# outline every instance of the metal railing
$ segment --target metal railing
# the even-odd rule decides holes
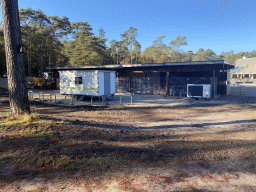
[[[104,104],[104,99],[108,99],[107,98],[104,94],[104,96],[91,96],[91,107],[93,104],[93,97],[101,97],[102,102],[102,106],[104,106],[105,102]]]
[[[67,97],[71,97],[72,99],[71,104],[74,105],[74,96],[72,95],[65,95],[64,105],[67,105]]]
[[[191,93],[190,92],[180,92],[180,102],[181,100],[181,95],[184,93],[188,94],[189,95],[189,99],[191,99]]]
[[[52,93],[48,94],[49,93],[39,92],[39,99],[40,101],[44,101],[46,95],[49,96],[50,96],[50,102],[52,102],[53,101],[53,97],[54,97],[54,102],[57,103],[57,98],[56,94]],[[74,95],[65,95],[64,100],[64,105],[68,105],[69,101],[68,103],[69,98],[68,100],[69,96],[71,99],[71,105],[75,105],[75,100]],[[101,104],[103,107],[105,104],[106,97],[105,95],[103,96],[91,96],[91,105],[93,105],[93,98],[96,97],[100,97],[102,101]],[[28,97],[32,99],[33,97],[33,92],[31,91],[28,92]]]
[[[52,102],[52,96],[54,96],[54,101],[56,104],[56,94],[52,93],[49,93],[39,92],[39,99],[40,101],[44,101],[44,97],[47,95],[51,96],[50,97],[50,102]]]
[[[43,92],[39,92],[39,100],[41,101],[44,101],[44,93]],[[42,96],[42,100],[41,99],[41,94]]]
[[[55,102],[56,104],[56,94],[52,93],[50,95],[50,102],[52,102],[52,96],[54,96],[55,98]]]
[[[28,91],[28,97],[29,99],[33,99],[33,91]]]
[[[122,105],[122,98],[123,96],[127,96],[131,98],[131,106],[132,104],[132,96],[130,95],[122,95],[120,98],[120,105]]]
[[[246,86],[239,84],[241,83],[236,83],[233,87],[233,91],[229,92],[228,95],[230,95],[236,93],[241,96],[245,94],[246,91],[245,90]]]
[[[39,101],[45,101],[47,95],[47,100],[49,96],[49,101],[54,103],[57,104],[57,100],[57,99],[61,99],[54,93],[52,93],[38,92],[39,97]],[[62,103],[65,105],[72,104],[70,105],[75,105],[75,100],[76,100],[74,95],[65,95],[64,97],[64,104],[63,101],[58,103],[60,104]],[[94,103],[94,98],[96,97],[101,98],[101,106],[102,106],[106,105],[107,97],[108,96],[105,95],[101,96],[91,96],[91,107]],[[123,97],[130,97],[130,105],[133,105],[133,99],[132,95],[121,95],[120,100],[120,104],[121,106],[124,102]],[[35,93],[32,91],[28,91],[28,97],[29,99],[33,99],[35,97]],[[70,100],[71,98],[71,102]]]

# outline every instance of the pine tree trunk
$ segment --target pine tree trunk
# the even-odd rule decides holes
[[[131,58],[131,65],[132,63],[132,43],[130,48]]]
[[[31,50],[30,43],[30,39],[29,42],[29,49],[27,50],[28,52],[27,56],[28,54],[28,76],[32,76],[31,67],[31,60],[30,56]]]
[[[28,76],[32,76],[31,69],[30,56],[30,52],[32,52],[28,50],[30,50],[30,37],[28,37],[28,43],[29,49],[25,50],[27,51],[27,55],[28,59],[27,57],[28,67]],[[28,30],[26,31],[27,33],[28,35]]]
[[[50,49],[49,62],[49,70],[50,72],[51,64],[51,59],[52,53],[53,41],[51,43]]]
[[[117,55],[117,66],[119,64],[118,59],[118,52]]]
[[[5,46],[6,56],[6,61],[8,77],[8,86],[9,92],[10,106],[11,112],[13,116],[17,116],[23,113],[29,113],[30,111],[27,91],[24,65],[22,53],[19,53],[19,47],[22,43],[21,38],[20,22],[19,18],[18,5],[18,0],[1,0],[2,12],[4,31]]]
[[[43,39],[40,47],[40,67],[39,76],[42,77],[43,77],[43,44],[44,42]]]

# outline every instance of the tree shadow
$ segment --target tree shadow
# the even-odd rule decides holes
[[[234,155],[236,159],[247,161],[254,160],[256,155],[254,152],[256,148],[256,142],[245,140],[200,140],[192,140],[188,139],[199,135],[196,133],[188,135],[180,134],[169,134],[153,133],[133,130],[104,130],[101,126],[93,125],[96,127],[78,126],[69,125],[69,126],[58,125],[49,128],[53,133],[38,135],[16,136],[6,136],[1,138],[0,148],[1,152],[0,163],[1,172],[0,173],[0,182],[10,183],[14,181],[27,179],[31,180],[39,175],[45,178],[52,178],[48,175],[55,174],[74,175],[78,170],[89,176],[99,172],[103,176],[113,169],[118,170],[128,169],[134,167],[164,167],[171,163],[176,162],[177,168],[195,169],[195,165],[200,169],[219,172],[215,168],[216,163],[222,163],[225,161],[232,161],[234,148],[238,153]],[[193,166],[185,165],[185,161],[194,162]],[[251,172],[255,174],[256,168],[252,167]],[[229,170],[222,170],[225,172]]]
[[[118,129],[135,130],[133,129],[140,130],[147,130],[168,129],[187,128],[201,128],[207,131],[207,127],[211,126],[226,125],[235,125],[251,123],[255,123],[256,119],[244,120],[229,121],[225,122],[197,123],[198,124],[191,123],[182,119],[173,119],[175,120],[165,119],[171,122],[179,121],[180,122],[184,121],[184,124],[179,123],[179,124],[164,125],[156,126],[138,126],[134,125],[131,123],[126,123],[124,124],[111,122],[105,123],[97,123],[85,120],[79,120],[75,119],[77,120],[69,120],[67,121],[73,125],[85,125],[89,127],[96,127],[108,129]],[[48,120],[58,121],[62,120],[61,118],[51,117],[44,118]]]

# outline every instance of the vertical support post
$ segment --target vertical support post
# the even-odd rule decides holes
[[[66,94],[65,97],[64,105],[66,105]]]
[[[212,98],[216,97],[215,96],[215,69],[213,72],[212,88]]]
[[[168,82],[169,72],[166,72],[166,83],[165,94],[168,95]]]
[[[72,96],[72,105],[74,105],[74,96],[72,94],[71,98]]]
[[[93,96],[91,96],[91,107],[93,104]]]
[[[33,99],[33,91],[28,91],[28,97],[29,99]]]
[[[129,93],[131,93],[131,72],[129,72]]]
[[[105,95],[101,97],[103,98],[101,99],[102,101],[101,106],[105,105],[104,104],[103,97],[105,101],[106,100],[107,102],[107,96]]]

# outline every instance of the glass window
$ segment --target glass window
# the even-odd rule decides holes
[[[82,84],[82,77],[75,77],[75,84]]]

